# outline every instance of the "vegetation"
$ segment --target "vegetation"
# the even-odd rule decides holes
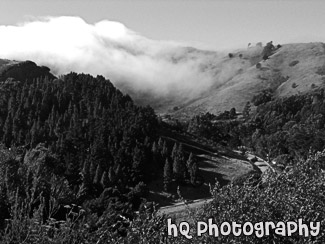
[[[143,108],[135,106],[129,96],[124,95],[109,82],[100,76],[95,78],[89,75],[71,73],[59,79],[36,79],[24,82],[4,82],[0,84],[1,99],[0,104],[0,136],[4,145],[2,152],[5,156],[1,159],[0,176],[3,196],[0,204],[4,210],[1,222],[3,227],[10,228],[11,224],[5,226],[4,221],[9,216],[13,216],[13,207],[18,208],[26,213],[19,217],[28,219],[36,211],[42,211],[42,225],[52,217],[58,221],[66,220],[67,211],[64,206],[79,206],[84,210],[82,217],[86,219],[90,229],[97,229],[108,224],[113,232],[123,233],[124,226],[113,226],[114,222],[124,216],[132,218],[134,209],[138,208],[141,202],[141,198],[146,195],[144,182],[150,181],[155,174],[160,173],[160,166],[152,160],[151,143],[157,139],[158,122],[156,116],[151,108]],[[73,207],[72,211],[81,215],[79,207]],[[9,231],[18,231],[13,229]]]
[[[149,190],[147,184],[160,178],[167,193],[172,186],[184,184],[194,187],[201,181],[199,163],[194,153],[185,151],[183,143],[167,141],[161,135],[162,130],[171,128],[228,148],[244,148],[263,158],[269,158],[281,166],[262,175],[254,175],[246,180],[221,187],[218,182],[211,190],[213,201],[202,209],[189,213],[188,219],[191,224],[213,218],[216,224],[234,221],[238,222],[285,221],[301,219],[305,222],[320,222],[324,227],[325,211],[325,150],[325,103],[324,90],[316,89],[310,93],[277,99],[273,97],[272,88],[264,91],[247,104],[241,114],[237,113],[235,107],[218,115],[208,113],[196,116],[184,124],[166,125],[158,119],[151,107],[137,107],[128,95],[124,95],[107,80],[100,76],[94,77],[83,74],[70,73],[57,79],[55,77],[31,79],[21,82],[12,79],[0,83],[0,136],[2,143],[0,149],[0,243],[206,243],[322,243],[325,239],[324,230],[318,236],[302,238],[295,234],[290,237],[283,237],[272,232],[270,236],[259,238],[255,236],[196,236],[194,226],[191,241],[181,236],[176,238],[168,236],[166,231],[167,221],[165,216],[160,216],[155,210],[155,204],[147,201]]]
[[[235,221],[238,223],[243,223],[249,221],[253,223],[272,221],[276,222],[281,221],[297,221],[300,217],[304,223],[313,222],[319,222],[322,227],[325,223],[325,213],[324,209],[325,205],[324,197],[325,189],[325,176],[323,172],[325,168],[324,160],[325,152],[321,152],[314,155],[309,155],[305,161],[300,161],[291,169],[283,172],[277,175],[270,173],[263,183],[257,185],[245,184],[243,186],[233,185],[228,185],[221,188],[217,185],[211,190],[214,198],[212,203],[207,205],[202,209],[193,212],[189,211],[189,218],[195,223],[199,221],[209,222],[207,220],[212,217],[214,222],[219,226],[223,222],[228,222]],[[254,234],[249,236],[243,235],[238,236],[230,235],[216,237],[207,235],[199,237],[195,234],[195,225],[193,226],[192,239],[188,239],[182,236],[174,237],[168,237],[165,231],[166,220],[162,225],[160,217],[154,217],[149,220],[152,227],[157,232],[145,232],[139,233],[138,228],[143,228],[140,223],[135,227],[136,231],[129,234],[129,240],[170,240],[166,243],[278,243],[322,243],[325,239],[325,235],[324,231],[320,231],[318,235],[305,237],[300,236],[296,233],[289,237],[278,235],[271,231],[269,236],[259,238]]]
[[[291,67],[292,67],[298,64],[300,62],[297,60],[292,61],[289,65]]]
[[[263,60],[267,60],[269,57],[270,56],[272,55],[275,49],[274,45],[273,45],[272,41],[270,42],[268,42],[266,46],[264,48],[262,52],[262,54]]]

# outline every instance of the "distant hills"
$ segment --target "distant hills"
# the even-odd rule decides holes
[[[122,91],[129,93],[134,100],[139,104],[153,106],[157,112],[163,114],[167,113],[177,118],[189,118],[193,115],[206,112],[217,113],[229,110],[234,107],[237,111],[241,111],[247,102],[265,89],[271,89],[275,97],[289,96],[294,94],[305,93],[323,87],[325,83],[325,43],[307,43],[287,44],[280,46],[275,46],[268,59],[263,60],[263,51],[265,47],[261,45],[251,46],[246,49],[234,51],[233,53],[225,54],[222,58],[218,52],[201,50],[189,47],[175,49],[172,53],[168,53],[168,57],[174,63],[180,63],[184,60],[195,60],[195,62],[200,62],[200,70],[212,78],[212,84],[200,84],[200,80],[197,81],[197,87],[204,87],[205,90],[199,94],[195,92],[186,94],[171,93],[160,96],[146,92],[131,89],[133,87],[127,85],[119,87]],[[10,77],[21,81],[42,76],[54,77],[49,68],[42,66],[37,66],[33,61],[25,61],[23,62],[0,59],[0,81],[4,81]],[[189,90],[186,86],[186,82],[184,82],[184,89]],[[124,84],[132,84],[131,81]]]
[[[284,45],[279,48],[275,47],[273,53],[267,60],[263,60],[262,54],[264,50],[260,47],[253,47],[246,50],[239,51],[224,58],[218,66],[222,73],[223,68],[231,70],[232,74],[229,78],[220,85],[211,89],[201,96],[188,103],[179,105],[175,112],[170,111],[174,116],[182,118],[204,112],[218,113],[235,107],[238,111],[242,110],[247,101],[251,101],[254,96],[266,89],[273,89],[275,97],[280,97],[309,92],[309,91],[323,87],[325,83],[325,43],[300,43],[298,44],[288,44]]]

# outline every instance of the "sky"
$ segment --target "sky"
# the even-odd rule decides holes
[[[88,23],[92,24],[102,20],[109,20],[121,22],[128,28],[148,38],[156,40],[166,40],[190,43],[195,46],[206,47],[212,49],[222,49],[243,47],[250,43],[265,42],[272,40],[277,43],[325,41],[325,1],[319,0],[311,0],[307,1],[295,0],[218,0],[214,1],[210,0],[141,0],[64,0],[0,0],[0,25],[14,25],[41,16],[78,16],[82,18]]]

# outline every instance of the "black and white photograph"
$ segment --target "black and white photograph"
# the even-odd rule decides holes
[[[325,0],[65,0],[0,0],[0,244],[230,244],[325,244]]]

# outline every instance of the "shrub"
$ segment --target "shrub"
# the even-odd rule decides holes
[[[316,74],[323,76],[325,75],[325,65],[323,66],[318,68],[318,71],[317,69]]]
[[[253,106],[258,106],[262,104],[266,103],[272,100],[272,91],[269,89],[265,89],[267,90],[264,90],[258,94],[253,97],[252,102],[255,105]]]
[[[292,67],[298,64],[300,62],[297,60],[292,61],[289,65],[291,67]]]
[[[274,47],[272,43],[272,41],[268,43],[267,44],[264,48],[262,52],[262,54],[263,60],[267,60],[269,57],[270,56],[272,55],[275,48]]]

